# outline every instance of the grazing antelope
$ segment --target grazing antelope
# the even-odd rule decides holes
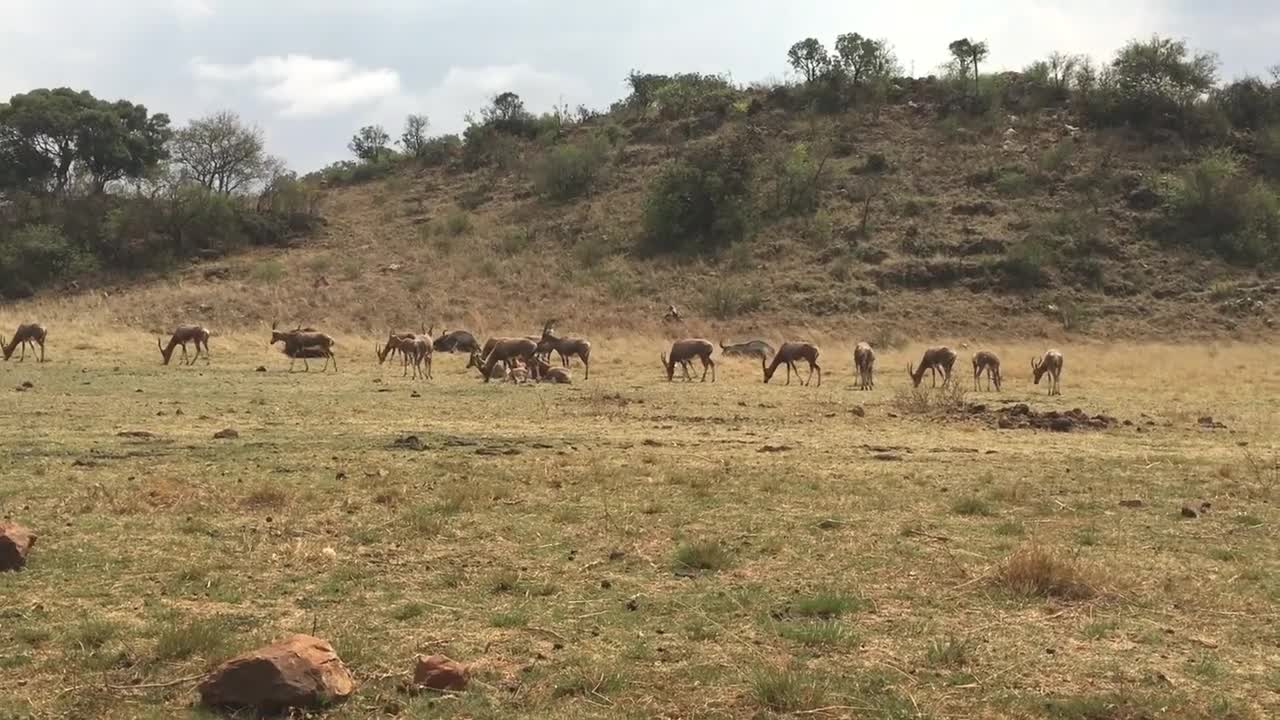
[[[785,342],[778,350],[769,366],[765,367],[763,359],[762,364],[764,375],[764,382],[768,384],[779,365],[785,364],[787,368],[787,379],[786,384],[790,385],[790,378],[793,371],[799,378],[799,373],[795,365],[796,360],[806,360],[809,365],[809,374],[803,385],[808,386],[816,369],[818,376],[818,386],[821,385],[822,370],[817,361],[819,354],[819,348],[814,344],[807,342]]]
[[[389,357],[394,356],[398,351],[402,356],[402,364],[407,364],[407,356],[405,356],[403,350],[405,345],[412,341],[417,336],[412,333],[401,333],[389,332],[388,338],[385,344],[380,345],[375,344],[375,355],[378,359],[381,366]]]
[[[998,392],[1001,388],[1000,359],[992,352],[983,350],[974,354],[972,358],[974,385],[975,392],[980,389],[980,378],[985,372],[987,379],[987,390],[991,390],[992,383]]]
[[[160,338],[157,336],[157,345],[162,356],[164,365],[168,365],[176,347],[181,346],[182,352],[182,365],[192,365],[199,358],[202,346],[205,352],[206,364],[210,360],[208,347],[209,331],[201,326],[188,324],[179,325],[174,331],[167,346],[161,346]],[[187,342],[195,343],[195,355],[188,361]]]
[[[494,370],[498,363],[505,363],[508,368],[512,367],[516,359],[522,360],[526,366],[531,363],[537,351],[537,343],[528,338],[503,338],[497,340],[488,354],[480,359],[478,351],[474,352],[470,365],[478,367],[487,384],[492,377]]]
[[[1033,373],[1034,384],[1038,385],[1043,375],[1047,373],[1050,377],[1049,388],[1049,395],[1060,395],[1060,377],[1064,362],[1063,354],[1059,350],[1051,349],[1043,354],[1038,362],[1034,357],[1031,362]]]
[[[296,329],[292,331],[279,331],[273,322],[270,345],[280,341],[284,346],[283,352],[291,358],[290,372],[292,372],[296,359],[304,359],[304,370],[309,372],[308,358],[325,357],[325,364],[321,371],[326,370],[331,360],[337,373],[336,356],[331,352],[335,341],[331,336],[311,329]]]
[[[26,348],[30,347],[35,358],[36,345],[39,346],[39,363],[45,362],[45,342],[47,335],[47,330],[41,325],[37,323],[26,323],[18,326],[13,337],[7,341],[0,335],[0,349],[2,349],[4,360],[8,361],[15,350],[21,345],[20,362],[25,360]]]
[[[860,342],[855,346],[854,355],[854,361],[856,373],[858,377],[858,390],[869,390],[874,388],[874,380],[873,376],[875,359],[875,353],[871,345],[866,342]]]
[[[470,354],[479,352],[480,347],[475,338],[470,332],[463,330],[457,330],[446,332],[432,341],[433,350],[439,352],[446,352],[451,353],[460,352]]]
[[[680,363],[683,369],[685,382],[690,381],[689,368],[690,361],[695,358],[700,359],[704,368],[701,381],[705,383],[708,368],[712,375],[712,382],[715,382],[715,364],[711,357],[715,347],[710,341],[698,338],[680,340],[673,343],[670,350],[670,354],[660,354],[661,359],[669,381],[673,380],[675,364]]]
[[[912,380],[914,387],[918,387],[926,370],[932,373],[932,385],[936,387],[936,376],[940,371],[944,377],[944,387],[950,382],[952,369],[957,356],[956,352],[948,347],[943,346],[926,349],[919,368],[914,368],[909,364],[908,373]]]
[[[591,348],[591,344],[586,338],[570,337],[558,337],[553,334],[554,329],[551,322],[547,322],[544,326],[539,343],[539,352],[548,356],[552,349],[560,356],[562,367],[569,368],[571,357],[576,356],[584,363],[584,379],[589,379],[589,363]]]
[[[719,342],[723,356],[750,357],[766,360],[775,353],[775,349],[765,341],[759,340],[751,340],[746,342],[727,345],[723,341]]]

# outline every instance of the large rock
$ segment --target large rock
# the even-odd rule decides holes
[[[16,570],[25,566],[27,555],[36,542],[37,537],[24,527],[15,523],[0,521],[0,571]]]
[[[266,713],[277,713],[289,708],[314,708],[344,701],[355,691],[353,678],[329,643],[313,636],[299,634],[229,660],[210,673],[198,686],[202,702],[207,706],[251,709]]]
[[[469,680],[467,670],[465,666],[442,655],[435,655],[428,657],[418,656],[414,673],[414,686],[427,689],[460,691],[466,689]]]

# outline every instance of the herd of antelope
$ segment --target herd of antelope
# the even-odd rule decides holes
[[[434,352],[467,354],[467,369],[476,368],[484,381],[571,383],[570,364],[575,357],[583,364],[584,379],[589,379],[591,344],[586,338],[555,335],[553,320],[545,323],[540,335],[489,338],[482,346],[468,330],[452,330],[435,337],[431,328],[420,333],[390,331],[385,343],[374,346],[379,365],[399,354],[405,377],[412,371],[414,378],[430,379]],[[808,386],[816,373],[819,387],[822,381],[822,369],[818,363],[819,349],[813,342],[786,342],[776,349],[762,339],[728,345],[720,343],[721,356],[759,358],[765,383],[770,382],[779,366],[786,365],[786,384],[790,385],[792,373],[801,378],[796,362],[805,361],[809,371],[801,384]],[[290,372],[299,358],[304,361],[304,370],[309,371],[308,359],[325,359],[322,373],[331,363],[337,372],[334,337],[309,327],[281,331],[272,323],[270,345],[281,344],[283,353],[290,358]],[[677,339],[660,357],[668,381],[672,381],[678,364],[685,382],[693,380],[689,370],[696,359],[702,364],[701,382],[716,380],[715,345],[704,338]],[[202,326],[183,324],[175,329],[166,345],[157,337],[157,347],[166,366],[177,348],[182,347],[181,364],[193,365],[202,355],[210,363],[209,344],[210,332]],[[909,362],[907,370],[914,387],[919,387],[927,371],[935,387],[940,374],[944,388],[952,382],[952,372],[958,355],[953,349],[943,346],[926,349],[918,366]],[[5,362],[21,347],[19,361],[24,361],[28,348],[39,363],[45,361],[46,328],[37,323],[20,324],[11,339],[0,336],[0,344]],[[1031,361],[1032,379],[1036,386],[1047,375],[1049,395],[1059,395],[1064,354],[1052,348]],[[972,355],[974,389],[978,391],[985,376],[987,389],[1002,389],[1001,361],[995,353],[982,349]],[[875,351],[868,342],[858,342],[853,353],[858,390],[874,389]],[[551,353],[557,354],[561,366],[552,367]],[[194,344],[194,354],[188,355],[187,344]]]

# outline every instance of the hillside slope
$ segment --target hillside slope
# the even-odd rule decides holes
[[[1253,335],[1271,332],[1271,305],[1280,300],[1280,285],[1263,275],[1159,244],[1149,233],[1161,175],[1179,169],[1192,155],[1179,145],[1147,145],[1120,133],[1073,129],[1063,114],[1051,110],[974,127],[944,120],[908,103],[886,108],[878,122],[859,116],[823,121],[768,108],[742,118],[630,123],[612,150],[607,172],[588,197],[562,204],[539,199],[531,189],[530,168],[542,150],[531,142],[504,168],[423,167],[405,163],[384,179],[323,190],[324,227],[285,250],[261,250],[192,266],[130,286],[18,303],[2,313],[12,318],[39,317],[158,330],[184,320],[229,329],[298,322],[373,335],[389,327],[464,326],[480,332],[533,328],[554,317],[566,328],[721,335],[849,332],[888,344],[899,337],[1030,336],[1080,332],[1098,336]],[[713,258],[644,258],[634,252],[647,191],[664,162],[735,132],[756,132],[772,157],[820,137],[830,144],[817,213],[761,220],[752,238]],[[679,329],[665,326],[661,317],[670,302],[689,317]],[[768,192],[768,173],[760,170],[761,192]]]

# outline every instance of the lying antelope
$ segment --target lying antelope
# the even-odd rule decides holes
[[[758,339],[741,343],[726,345],[723,340],[719,343],[723,356],[731,356],[757,358],[765,361],[775,353],[775,349],[766,342]]]
[[[983,350],[974,354],[972,360],[974,387],[975,391],[980,390],[980,378],[985,372],[987,379],[987,390],[991,389],[993,383],[998,392],[1001,388],[1000,359],[992,352]]]
[[[1034,384],[1038,385],[1043,375],[1048,374],[1050,378],[1049,387],[1049,395],[1060,395],[1060,377],[1064,362],[1063,354],[1059,350],[1051,349],[1043,354],[1038,362],[1034,357],[1031,362],[1033,373]]]
[[[479,357],[478,351],[474,352],[470,365],[479,367],[486,383],[492,379],[494,370],[498,363],[505,363],[507,367],[511,368],[516,360],[521,360],[527,366],[532,362],[537,350],[537,343],[528,338],[504,338],[496,340],[490,352],[484,358]]]
[[[710,341],[698,338],[680,340],[673,343],[670,350],[670,354],[660,354],[661,359],[669,381],[673,380],[675,364],[680,363],[683,369],[685,382],[690,381],[689,362],[695,358],[700,359],[704,368],[701,381],[705,383],[708,368],[712,375],[712,383],[716,380],[715,364],[711,357],[715,347]]]
[[[809,374],[803,385],[808,386],[816,369],[818,376],[818,386],[821,385],[822,370],[817,361],[820,352],[817,346],[808,342],[785,342],[777,351],[771,364],[766,368],[762,359],[762,368],[764,372],[764,382],[769,383],[778,366],[785,364],[787,369],[787,379],[786,384],[790,385],[790,378],[793,371],[799,378],[799,373],[795,365],[796,360],[804,360],[808,362],[809,368]]]
[[[539,343],[539,352],[548,356],[552,349],[559,355],[563,367],[568,368],[572,357],[577,356],[584,363],[584,379],[589,379],[589,363],[591,348],[591,344],[586,338],[570,337],[558,337],[553,334],[554,328],[548,322],[544,326]]]
[[[167,346],[162,346],[159,336],[157,339],[157,345],[162,356],[164,365],[168,365],[176,347],[181,346],[182,352],[182,365],[192,365],[200,356],[202,346],[205,354],[207,364],[210,360],[208,342],[210,334],[203,326],[185,324],[177,327],[172,334]],[[187,345],[190,342],[195,344],[195,355],[188,360]]]
[[[855,346],[854,355],[854,363],[858,381],[858,390],[869,390],[874,388],[874,380],[873,376],[875,359],[875,353],[871,345],[866,342],[860,342]]]
[[[278,331],[274,322],[273,324],[270,344],[281,342],[284,346],[283,352],[291,358],[290,372],[292,372],[296,359],[304,359],[304,370],[309,372],[308,358],[325,357],[325,364],[321,371],[326,370],[331,360],[337,373],[336,356],[332,353],[332,348],[335,342],[331,336],[311,329],[296,329],[292,331]]]
[[[545,361],[536,357],[530,367],[530,375],[533,380],[540,383],[571,384],[571,376],[568,369],[561,367],[552,367]]]
[[[936,386],[936,378],[938,373],[944,374],[944,387],[950,382],[952,369],[957,356],[956,352],[948,347],[943,346],[926,349],[919,368],[914,368],[909,364],[908,373],[912,380],[914,387],[918,387],[926,370],[931,371],[932,386]]]
[[[20,362],[25,360],[26,349],[30,347],[35,358],[36,345],[39,346],[39,363],[45,362],[45,341],[48,333],[43,326],[37,323],[26,323],[18,326],[13,337],[7,341],[0,335],[0,347],[3,353],[4,360],[8,361],[15,350],[21,345]]]
[[[463,330],[457,330],[446,332],[432,341],[433,351],[451,353],[460,352],[470,354],[479,352],[480,347],[475,338],[470,332]]]

